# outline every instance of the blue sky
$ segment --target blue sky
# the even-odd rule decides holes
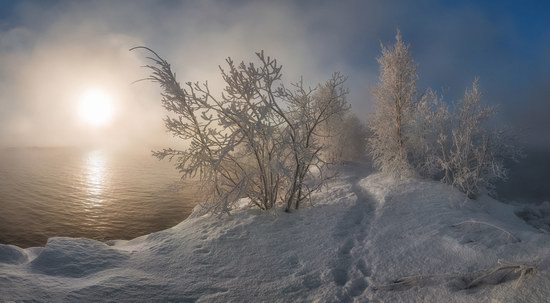
[[[72,88],[86,82],[97,83],[109,78],[109,83],[128,83],[144,74],[131,66],[143,63],[139,54],[127,54],[126,49],[137,44],[144,44],[155,48],[169,60],[184,80],[211,80],[217,77],[216,68],[227,55],[239,59],[249,59],[253,52],[262,49],[281,59],[287,81],[293,81],[301,75],[315,83],[329,77],[332,71],[339,70],[349,76],[350,101],[358,114],[365,117],[372,108],[372,98],[368,92],[376,82],[380,44],[391,44],[397,27],[401,30],[406,41],[412,45],[412,53],[419,68],[419,92],[430,87],[440,92],[448,102],[455,102],[475,77],[480,77],[481,88],[488,104],[500,104],[500,119],[518,130],[529,147],[549,147],[550,114],[550,5],[548,1],[271,1],[159,1],[0,1],[0,117],[3,124],[0,133],[0,145],[38,145],[61,144],[60,137],[72,144],[83,143],[86,136],[108,136],[84,132],[64,122],[72,115],[66,108],[70,102],[70,94],[61,95],[63,83]],[[157,126],[144,129],[136,117],[143,117],[153,125],[163,114],[159,109],[157,90],[150,86],[127,89],[121,93],[121,114],[116,129],[109,130],[109,137],[126,136],[136,140],[163,136],[161,121]]]

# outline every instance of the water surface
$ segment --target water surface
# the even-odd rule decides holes
[[[128,239],[170,227],[185,219],[199,200],[192,182],[182,183],[177,172],[169,162],[156,160],[147,152],[113,152],[97,149],[55,148],[15,148],[0,150],[0,243],[17,245],[24,247],[44,245],[48,237],[57,236],[86,237],[102,240],[115,239]]]

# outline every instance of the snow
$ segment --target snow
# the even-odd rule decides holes
[[[139,301],[210,302],[532,302],[546,302],[550,296],[550,236],[521,219],[517,207],[504,204],[487,197],[473,201],[449,186],[436,182],[417,180],[395,180],[376,173],[365,178],[360,170],[350,167],[312,199],[312,205],[289,214],[281,211],[264,212],[246,207],[246,199],[231,217],[195,215],[169,229],[127,241],[122,240],[103,242],[79,238],[51,238],[44,248],[23,249],[9,245],[0,245],[0,299],[10,301],[134,302]],[[544,214],[546,208],[522,217]]]

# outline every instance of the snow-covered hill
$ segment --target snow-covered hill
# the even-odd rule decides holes
[[[21,249],[10,245],[0,245],[0,299],[10,301],[134,302],[138,301],[203,302],[550,302],[550,236],[527,224],[516,216],[512,207],[486,197],[476,201],[467,200],[464,195],[443,184],[420,180],[396,181],[376,174],[362,179],[360,174],[349,169],[313,199],[313,206],[289,214],[243,209],[236,211],[232,217],[220,218],[206,216],[188,219],[173,228],[127,241],[113,241],[107,244],[87,239],[51,238],[44,248]]]

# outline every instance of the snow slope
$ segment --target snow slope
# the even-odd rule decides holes
[[[372,175],[360,181],[361,187],[365,189],[377,204],[375,214],[371,224],[370,235],[363,254],[372,265],[371,296],[389,302],[550,302],[550,236],[528,225],[515,214],[515,208],[484,196],[478,201],[469,200],[461,193],[441,183],[417,180],[396,182],[379,175]]]
[[[527,224],[515,215],[513,208],[488,198],[472,202],[455,190],[439,183],[414,180],[400,183],[377,174],[361,179],[361,172],[349,169],[313,198],[314,205],[292,213],[272,212],[268,213],[246,208],[236,211],[232,217],[220,218],[205,216],[187,219],[175,227],[128,241],[112,241],[107,244],[87,239],[51,238],[45,247],[24,249],[8,245],[0,245],[0,299],[10,301],[128,302],[145,301],[192,302],[520,302],[546,302],[550,296],[549,262],[550,236]]]

